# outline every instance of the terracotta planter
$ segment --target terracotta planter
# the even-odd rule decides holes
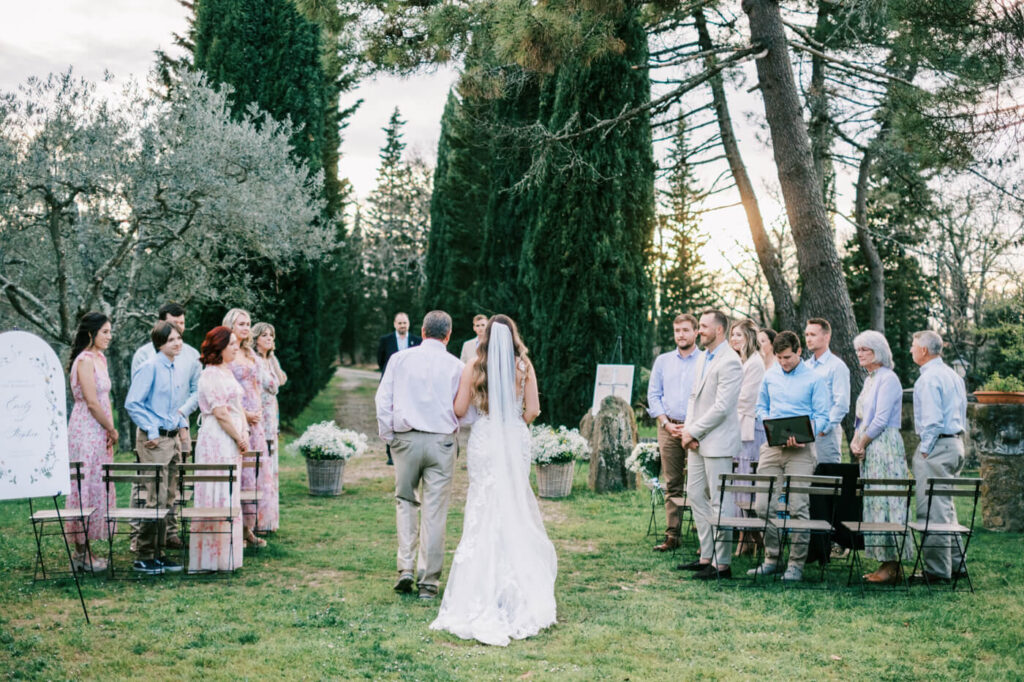
[[[545,498],[563,498],[569,495],[572,487],[574,472],[574,461],[565,463],[537,465],[537,476],[538,496]]]
[[[979,404],[1024,404],[1024,392],[983,391],[975,391],[974,394]]]
[[[338,496],[342,490],[345,460],[322,460],[306,459],[309,488],[309,494],[315,496]]]

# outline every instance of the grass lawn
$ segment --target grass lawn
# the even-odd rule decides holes
[[[34,543],[25,501],[0,503],[0,671],[9,679],[388,679],[401,680],[552,679],[562,680],[821,679],[1018,680],[1024,678],[1024,574],[1021,536],[979,532],[968,557],[978,592],[929,593],[922,586],[907,594],[842,587],[837,566],[833,589],[762,587],[738,580],[721,589],[686,579],[672,567],[690,556],[690,547],[673,557],[651,553],[654,538],[644,538],[650,507],[646,490],[599,496],[586,491],[586,469],[579,469],[571,498],[541,503],[549,533],[559,552],[558,625],[536,637],[501,648],[485,647],[426,629],[439,605],[394,594],[395,533],[392,475],[374,438],[374,450],[347,465],[344,493],[336,498],[313,498],[307,495],[304,461],[288,454],[281,461],[282,526],[263,551],[246,551],[245,566],[227,581],[170,575],[138,582],[85,578],[83,587],[93,624],[85,624],[72,582],[31,584]],[[336,414],[340,424],[373,433],[372,380],[338,377],[297,422],[295,428]],[[453,552],[460,534],[467,476],[461,455],[448,525],[448,550]]]

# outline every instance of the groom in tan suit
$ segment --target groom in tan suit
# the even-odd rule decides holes
[[[697,366],[697,377],[687,410],[687,421],[681,437],[682,446],[687,449],[687,492],[700,544],[700,559],[677,567],[681,570],[694,570],[696,579],[731,578],[731,538],[714,537],[712,525],[719,517],[721,474],[731,473],[733,458],[739,455],[741,447],[739,417],[737,407],[743,372],[741,359],[725,342],[729,321],[725,314],[718,310],[707,310],[701,316],[698,330],[705,352]],[[732,507],[731,496],[726,498],[725,503]],[[726,508],[725,513],[731,515],[733,510]]]

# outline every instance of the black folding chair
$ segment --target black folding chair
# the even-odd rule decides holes
[[[717,554],[717,543],[725,533],[744,532],[761,532],[763,536],[767,528],[768,519],[745,515],[740,509],[740,516],[724,515],[722,511],[733,506],[726,506],[727,497],[737,493],[754,494],[765,493],[766,499],[771,500],[776,480],[774,476],[751,474],[733,474],[720,474],[721,483],[719,487],[720,500],[718,517],[712,525],[712,532],[715,549],[713,549],[712,564],[716,566],[720,563]],[[764,549],[763,544],[755,552],[755,562],[759,564],[763,557]],[[755,573],[753,582],[757,582],[757,574]]]
[[[832,509],[832,519],[800,519],[792,518],[793,496],[800,495],[831,497],[834,501],[841,495],[842,478],[837,476],[795,475],[784,475],[782,493],[786,499],[781,510],[781,518],[772,518],[769,513],[767,521],[778,529],[783,547],[788,546],[791,554],[794,544],[806,543],[809,548],[815,536],[825,538],[826,547],[830,547],[834,526],[834,515],[835,505],[831,505]],[[823,582],[826,563],[820,563],[819,568],[819,580]],[[794,535],[806,535],[806,540],[794,542]],[[780,559],[784,552],[784,548],[780,552]],[[808,501],[808,513],[811,506]]]
[[[82,462],[72,461],[70,465],[70,483],[77,487],[79,505],[75,508],[35,509],[32,498],[29,498],[29,509],[36,546],[36,553],[33,572],[33,582],[63,577],[70,577],[70,570],[76,570],[72,565],[69,571],[50,571],[48,576],[44,560],[43,545],[43,537],[62,536],[66,546],[69,541],[64,525],[70,521],[81,523],[82,527],[81,531],[90,561],[87,572],[93,572],[92,557],[88,536],[90,518],[97,508],[82,506],[81,487],[84,476]],[[57,526],[56,530],[48,531],[48,527]],[[65,546],[69,555],[71,547]]]
[[[140,507],[137,497],[145,491],[147,484],[152,483],[154,493],[159,501],[161,485],[166,485],[167,475],[166,464],[132,462],[102,464],[104,484],[107,490],[105,518],[108,528],[108,569],[110,578],[115,578],[113,545],[118,522],[158,523],[165,520],[168,514],[175,510],[165,507]],[[131,487],[135,494],[126,508],[112,504],[109,493],[117,483],[139,484]],[[159,543],[160,533],[157,531],[157,545],[154,552],[157,557],[161,556],[161,548]]]
[[[857,478],[856,496],[861,500],[871,497],[896,498],[903,500],[904,518],[903,523],[889,522],[844,521],[840,524],[857,538],[862,539],[864,551],[870,548],[894,549],[897,557],[897,574],[904,588],[908,588],[907,578],[903,569],[903,556],[909,533],[909,514],[911,502],[914,497],[914,479],[885,479]],[[847,585],[852,584],[854,574],[860,575],[863,569],[860,557],[860,547],[862,543],[853,541]],[[861,576],[860,583],[862,595],[868,583]],[[896,587],[898,583],[892,583],[891,587]]]
[[[982,479],[978,478],[927,478],[926,483],[927,508],[924,520],[917,520],[908,524],[909,528],[915,532],[914,537],[917,553],[913,573],[917,572],[919,566],[923,566],[922,549],[929,538],[948,538],[951,547],[954,543],[959,546],[963,537],[959,563],[952,566],[952,576],[951,589],[955,591],[960,579],[966,579],[971,593],[975,592],[966,562],[967,552],[973,532]],[[931,521],[931,512],[935,500],[941,498],[950,498],[953,503],[959,497],[971,499],[970,523],[966,526],[960,523],[956,515],[952,523],[936,523]],[[933,584],[930,580],[925,580],[930,592]]]
[[[228,506],[210,507],[199,507],[184,505],[180,508],[181,526],[186,532],[185,547],[190,549],[190,538],[192,534],[222,535],[226,533],[230,536],[229,556],[234,558],[234,531],[235,523],[242,523],[240,518],[242,511],[240,505],[229,504]],[[183,500],[186,487],[195,490],[198,485],[226,485],[228,489],[228,499],[233,502],[238,481],[238,465],[234,463],[191,463],[180,465],[180,484]],[[217,523],[227,523],[227,531],[203,529],[195,530],[194,524],[202,526]],[[210,572],[202,570],[197,571],[187,570],[190,574]],[[232,565],[229,571],[233,571],[239,567]],[[231,573],[217,571],[227,575]],[[196,498],[192,495],[190,501]]]

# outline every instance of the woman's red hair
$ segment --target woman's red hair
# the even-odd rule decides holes
[[[207,334],[201,346],[201,355],[200,360],[204,366],[215,365],[221,364],[223,360],[222,353],[225,348],[229,345],[232,332],[230,329],[224,326],[217,326],[210,330]]]

